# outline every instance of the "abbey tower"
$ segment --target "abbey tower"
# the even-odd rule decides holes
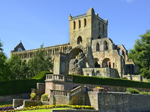
[[[93,8],[91,7],[87,12],[87,13],[72,17],[70,14],[69,19],[69,42],[72,46],[73,47],[77,45],[77,44],[81,44],[82,42],[82,44],[85,48],[87,43],[92,43],[92,40],[96,39],[107,38],[107,27],[108,23],[107,19],[105,20],[103,20],[103,19],[99,17],[97,13],[95,15],[95,12]]]

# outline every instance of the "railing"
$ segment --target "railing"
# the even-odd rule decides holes
[[[71,90],[70,96],[71,95],[72,96],[82,91],[82,87],[80,86],[76,87],[75,89]]]
[[[70,96],[70,91],[58,90],[51,90],[50,90],[52,94],[53,92],[53,95],[59,95],[66,96]]]
[[[67,96],[71,96],[71,97],[76,94],[82,91],[82,87],[80,86],[78,86],[78,87],[70,91],[60,90],[50,90],[53,95],[58,95]]]
[[[85,16],[88,14],[86,13],[84,14],[78,15],[71,18],[73,19]]]
[[[46,74],[46,80],[49,81],[58,81],[69,82],[73,82],[73,77],[71,76],[62,75],[50,74]]]
[[[67,96],[71,96],[71,97],[76,94],[82,91],[82,87],[80,86],[78,86],[78,87],[70,91],[60,90],[50,90],[53,95],[58,95]]]

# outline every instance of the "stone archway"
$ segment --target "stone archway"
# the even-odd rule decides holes
[[[71,50],[70,55],[70,59],[73,59],[78,58],[79,53],[82,52],[83,52],[83,50],[79,48],[75,48]]]
[[[69,55],[69,73],[71,74],[82,75],[83,73],[82,72],[82,68],[86,68],[86,58],[85,54],[84,54],[82,49],[78,48],[73,48],[75,49],[72,49]]]
[[[102,63],[102,66],[105,67],[110,67],[111,69],[111,63],[109,58],[105,58]]]

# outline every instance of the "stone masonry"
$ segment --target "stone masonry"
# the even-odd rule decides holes
[[[104,20],[96,13],[95,12],[93,8],[90,8],[87,12],[87,13],[75,16],[73,16],[69,15],[69,43],[54,46],[46,47],[44,49],[48,55],[50,53],[55,62],[54,69],[57,69],[55,73],[53,74],[59,74],[64,75],[67,73],[72,74],[89,76],[106,77],[110,77],[121,78],[126,77],[126,78],[135,80],[142,81],[142,77],[141,79],[137,74],[137,67],[135,63],[134,63],[132,59],[128,59],[128,52],[124,46],[125,45],[119,44],[121,45],[115,45],[111,39],[107,37],[108,35],[107,36],[108,19]],[[21,59],[27,61],[36,54],[33,53],[39,49],[28,50],[25,50],[24,46],[23,45],[21,41],[10,53],[10,57],[15,54],[20,55]],[[133,78],[129,78],[132,77],[133,75]],[[60,57],[58,56],[61,55]],[[59,71],[62,70],[64,71]]]

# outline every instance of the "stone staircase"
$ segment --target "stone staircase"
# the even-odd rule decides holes
[[[86,89],[86,88],[82,86],[79,86],[75,88],[70,91],[62,90],[50,90],[50,105],[57,104],[69,104],[67,105],[72,104],[78,104],[74,102],[78,102],[76,101],[80,100],[81,97],[79,97],[85,95]]]

